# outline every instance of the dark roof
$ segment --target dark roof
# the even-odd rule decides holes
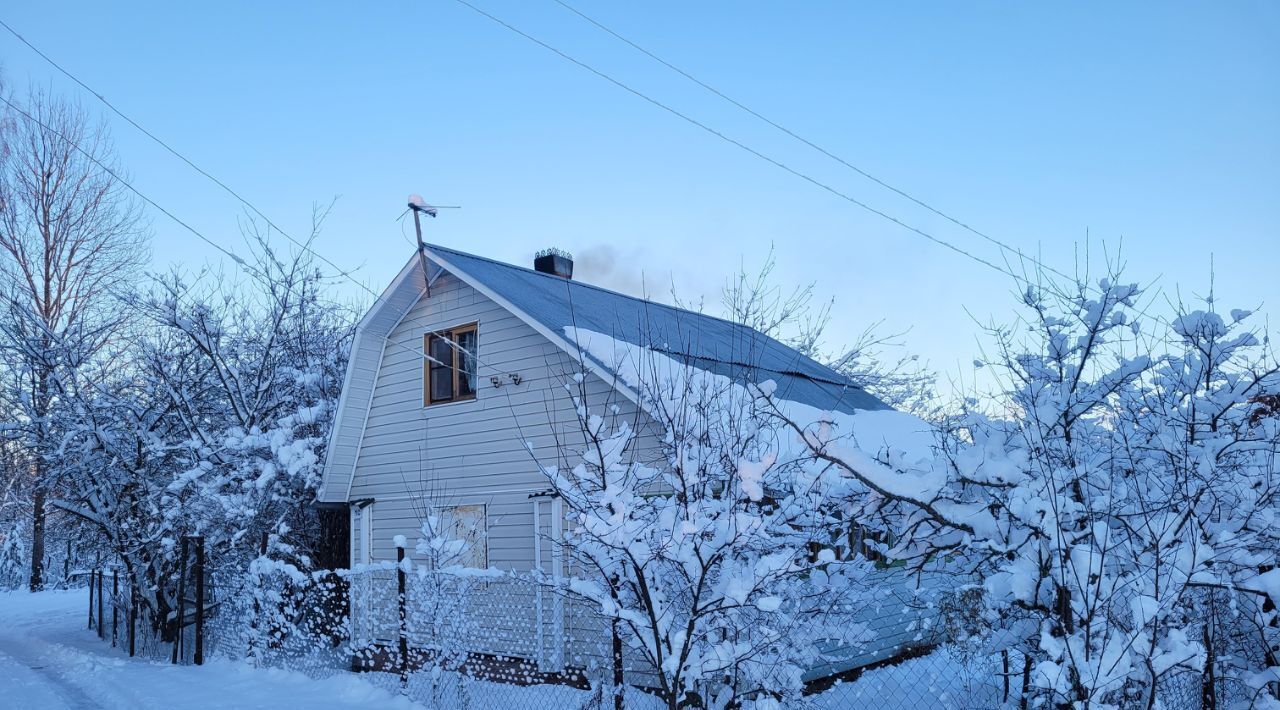
[[[567,326],[597,332],[622,341],[658,351],[703,370],[754,383],[774,380],[780,398],[823,409],[851,413],[855,410],[881,410],[889,407],[842,375],[778,341],[744,325],[700,313],[637,298],[581,282],[566,279],[431,244],[426,248],[515,306],[554,333],[564,337]]]

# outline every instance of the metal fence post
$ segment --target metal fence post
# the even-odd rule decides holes
[[[185,627],[185,587],[187,572],[188,545],[189,541],[188,536],[183,536],[181,542],[178,588],[176,627],[171,662],[176,665],[182,653]]]
[[[205,606],[205,586],[204,571],[205,548],[203,536],[196,536],[194,540],[195,544],[195,563],[193,567],[195,578],[196,593],[195,642],[193,661],[195,665],[203,665],[203,649],[204,635],[203,631]]]
[[[255,591],[252,607],[253,611],[250,621],[251,630],[248,641],[248,656],[258,661],[258,651],[257,646],[260,634],[262,610],[259,599],[261,595],[261,576],[257,575],[256,580],[259,586]],[[269,539],[269,533],[265,531],[261,533],[259,549],[259,559],[266,556]]]
[[[136,654],[136,628],[137,606],[137,594],[136,587],[131,579],[130,584],[129,628],[128,635],[130,658]]]
[[[398,614],[399,619],[398,628],[399,653],[401,682],[407,685],[408,677],[408,647],[406,621],[406,575],[404,567],[405,551],[403,546],[397,546]]]
[[[98,574],[97,587],[98,623],[97,627],[99,639],[105,638],[104,627],[104,618],[103,579],[105,572],[100,570]]]
[[[112,647],[117,647],[118,625],[118,569],[113,569],[112,602],[111,608],[112,610]]]

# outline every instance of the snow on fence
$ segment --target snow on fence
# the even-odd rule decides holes
[[[456,569],[437,573],[419,567],[405,575],[404,635],[408,656],[404,660],[411,670],[438,669],[496,681],[521,684],[553,684],[587,688],[600,673],[608,654],[607,622],[584,608],[582,603],[554,593],[527,577],[484,571]],[[351,648],[364,668],[398,670],[400,629],[399,570],[392,564],[364,568],[344,575],[350,584]]]
[[[250,575],[230,570],[208,574],[204,653],[293,670],[318,678],[359,670],[371,682],[432,707],[519,710],[523,708],[613,708],[608,694],[610,637],[606,620],[580,603],[552,592],[530,577],[479,570],[434,571],[386,563],[347,571],[303,573],[270,565]],[[833,662],[808,674],[810,692],[804,706],[813,710],[874,706],[878,710],[930,707],[962,709],[1023,707],[1028,665],[1016,642],[1020,632],[969,643],[957,639],[963,611],[945,606],[914,607],[886,573],[882,603],[857,610],[850,620],[873,629],[880,642],[854,649],[834,649]],[[170,661],[176,644],[161,640],[160,628],[139,605],[132,605],[111,572],[90,574],[90,627],[110,643],[113,612],[116,643],[126,645],[129,612],[136,614],[136,653],[155,660]],[[1202,708],[1203,676],[1185,671],[1164,678],[1159,687],[1159,706],[1167,710]],[[642,689],[648,676],[641,662],[626,656],[625,707],[643,710],[664,705]],[[1219,707],[1230,707],[1248,698],[1238,680],[1223,676],[1212,689]],[[185,644],[178,644],[180,660],[194,661],[190,623]]]

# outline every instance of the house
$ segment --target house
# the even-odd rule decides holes
[[[585,391],[590,407],[607,407],[634,422],[639,450],[657,451],[660,434],[639,405],[639,399],[609,363],[585,351],[574,334],[598,333],[620,341],[657,350],[678,361],[740,381],[777,382],[777,397],[817,408],[849,413],[889,408],[845,377],[773,339],[740,324],[610,291],[572,279],[572,260],[563,253],[540,253],[532,270],[439,246],[428,246],[408,262],[358,325],[323,473],[320,502],[348,508],[351,565],[396,559],[395,536],[416,539],[427,510],[475,534],[467,565],[519,571],[553,567],[555,549],[545,541],[560,534],[563,515],[538,466],[538,461],[558,462],[580,431],[568,383]],[[530,599],[532,632],[518,635],[529,647],[493,650],[537,659],[539,667],[563,667],[573,621],[560,600]]]

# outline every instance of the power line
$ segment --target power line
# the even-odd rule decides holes
[[[626,91],[712,135],[786,172],[943,247],[1018,280],[1023,280],[1012,271],[965,250],[866,203],[747,145],[645,93],[638,90],[618,79],[479,8],[466,0],[454,0],[460,4],[495,23]]]
[[[1,19],[0,25],[45,61],[108,107],[111,111],[194,170],[212,182],[260,217],[272,228],[298,247],[333,268],[336,274],[348,280],[376,299],[381,295],[349,274],[347,270],[339,266],[309,245],[293,237],[253,204],[225,183],[198,165],[119,109],[99,93],[34,45]],[[165,214],[207,243],[248,269],[248,265],[239,257],[215,243],[135,188],[66,137],[58,135],[149,204]],[[27,113],[5,99],[6,103],[31,119]],[[457,209],[455,205],[442,206],[442,208]],[[255,271],[249,268],[251,275]]]
[[[29,42],[1,19],[3,27],[48,63],[98,99],[117,115],[193,169],[214,183],[262,218],[266,223],[299,247],[334,268],[337,273],[377,298],[378,294],[308,245],[295,239],[277,225],[254,205],[227,185],[199,166],[111,104],[103,95],[97,92]],[[67,136],[45,124],[0,94],[0,100],[28,119],[56,135],[141,199],[232,260],[251,275],[259,276],[258,272],[241,258],[213,241],[139,190],[106,165]],[[596,72],[607,79],[764,159],[799,176],[928,238],[1016,278],[1012,273],[933,237],[898,220],[799,173],[685,115],[632,90],[606,75]],[[420,351],[392,340],[389,333],[386,342],[428,362],[443,364],[426,351]],[[530,39],[595,72],[590,67],[525,34]],[[499,370],[481,359],[477,353],[468,353],[479,365],[495,371]],[[445,339],[455,351],[461,352],[460,346],[450,338]],[[441,334],[442,330],[426,329],[430,334]],[[408,322],[421,326],[421,318]]]
[[[100,93],[93,89],[40,50],[4,21],[0,20],[1,26],[57,70],[95,97],[114,113],[160,146],[219,187],[257,215],[266,222],[268,226],[274,229],[295,245],[307,251],[341,274],[346,275],[345,271],[336,264],[293,237],[277,225],[257,207],[226,184],[199,166],[117,108]],[[357,284],[376,297],[378,294],[362,284]],[[159,207],[152,202],[153,206]]]
[[[553,0],[558,4],[603,31],[739,109],[882,187],[900,196],[1004,250],[1012,252],[1022,259],[1027,260],[1063,278],[1071,279],[1072,277],[1024,253],[1019,249],[985,233],[870,173],[829,150],[760,113],[626,37],[562,0]]]
[[[1026,280],[1011,271],[924,231],[785,164],[640,91],[504,21],[464,0],[456,0],[462,5],[551,52],[744,151],[855,205],[941,246],[1017,280]],[[250,201],[127,115],[100,94],[35,46],[1,19],[0,25],[49,64],[98,99],[114,113],[262,218],[266,223],[295,245],[331,267],[334,271],[377,299],[380,295],[309,245],[291,236]],[[666,61],[560,0],[555,1],[612,35],[745,111],[857,172],[948,220],[1051,272],[1068,279],[1072,277],[968,225],[884,182],[767,118]],[[253,273],[253,269],[238,256],[215,243],[141,192],[64,136],[60,136],[135,194],[210,245]],[[6,99],[5,103],[29,118],[32,117]]]
[[[727,142],[789,173],[922,237],[1017,280],[1019,276],[1011,271],[926,232],[783,163],[639,91],[502,20],[464,0],[456,0],[466,7],[627,91]],[[281,228],[254,204],[123,112],[99,93],[34,45],[1,19],[0,25],[49,64],[99,100],[114,113],[252,211],[292,243],[311,254],[376,298],[378,294],[348,274],[346,270]],[[593,20],[565,3],[561,4],[660,62],[767,122],[772,122],[728,97]],[[1040,265],[1044,265],[1013,248],[1005,246],[1020,256]],[[1049,269],[1055,273],[1066,276],[1054,269]]]
[[[204,242],[229,258],[250,275],[261,278],[266,278],[264,274],[233,252],[217,243],[161,205],[126,180],[118,173],[68,136],[47,124],[0,93],[0,101],[24,117],[62,140],[113,179],[149,205],[165,215]],[[393,341],[388,337],[387,342],[427,361],[439,362],[428,354]],[[339,274],[377,297],[377,294],[345,272],[340,270]],[[324,257],[308,246],[302,245],[303,249],[322,260]],[[491,369],[496,369],[479,358],[477,353],[474,357],[477,363]],[[437,334],[444,331],[428,329],[429,333]],[[451,348],[458,349],[457,344],[450,341]]]
[[[634,88],[622,81],[518,28],[465,0],[455,0],[478,14],[653,105],[754,156],[926,239],[1021,282],[1030,282],[1027,278],[929,233],[791,167]],[[603,25],[560,0],[555,1],[605,31],[736,106],[869,179],[948,220],[1047,271],[1074,283],[1080,283],[1086,292],[1092,289],[1105,296],[1103,289],[1084,282],[1036,258],[1025,255],[1022,251],[982,232],[938,209],[883,181],[749,108]],[[1161,316],[1155,315],[1157,322],[1168,324]]]
[[[467,0],[455,1],[512,32],[665,111],[742,150],[851,203],[904,228],[928,240],[1021,282],[1030,282],[1027,278],[924,231],[789,166],[630,86],[618,79],[481,9]],[[1106,290],[1082,281],[984,233],[862,170],[740,103],[648,51],[560,0],[555,1],[605,31],[736,106],[869,179],[975,234],[1072,283],[1079,283],[1086,293],[1093,289],[1105,298]],[[1168,320],[1154,313],[1152,319],[1169,326]]]
[[[60,138],[104,172],[141,199],[189,231],[198,238],[253,273],[255,271],[242,258],[212,240],[140,191],[115,171],[63,133],[43,122],[0,93],[0,100],[30,121]]]
[[[348,280],[378,300],[380,295],[308,244],[297,240],[273,222],[268,216],[226,184],[205,170],[116,107],[103,96],[32,44],[1,19],[0,25],[52,66],[95,97],[121,118],[197,172],[211,181],[262,218],[267,224],[301,249],[333,268],[336,274]],[[141,192],[66,136],[55,131],[0,95],[6,104],[57,135],[146,202],[194,234],[203,241],[230,258],[253,276],[263,276],[237,255],[219,245]],[[394,341],[388,337],[387,342],[427,361],[438,362],[428,354]],[[498,370],[481,359],[477,353],[473,355],[478,365]],[[443,205],[436,208],[459,209],[457,205]],[[437,334],[445,331],[424,328],[428,333]],[[421,319],[408,321],[422,327]],[[458,350],[457,344],[449,341],[454,350]]]

